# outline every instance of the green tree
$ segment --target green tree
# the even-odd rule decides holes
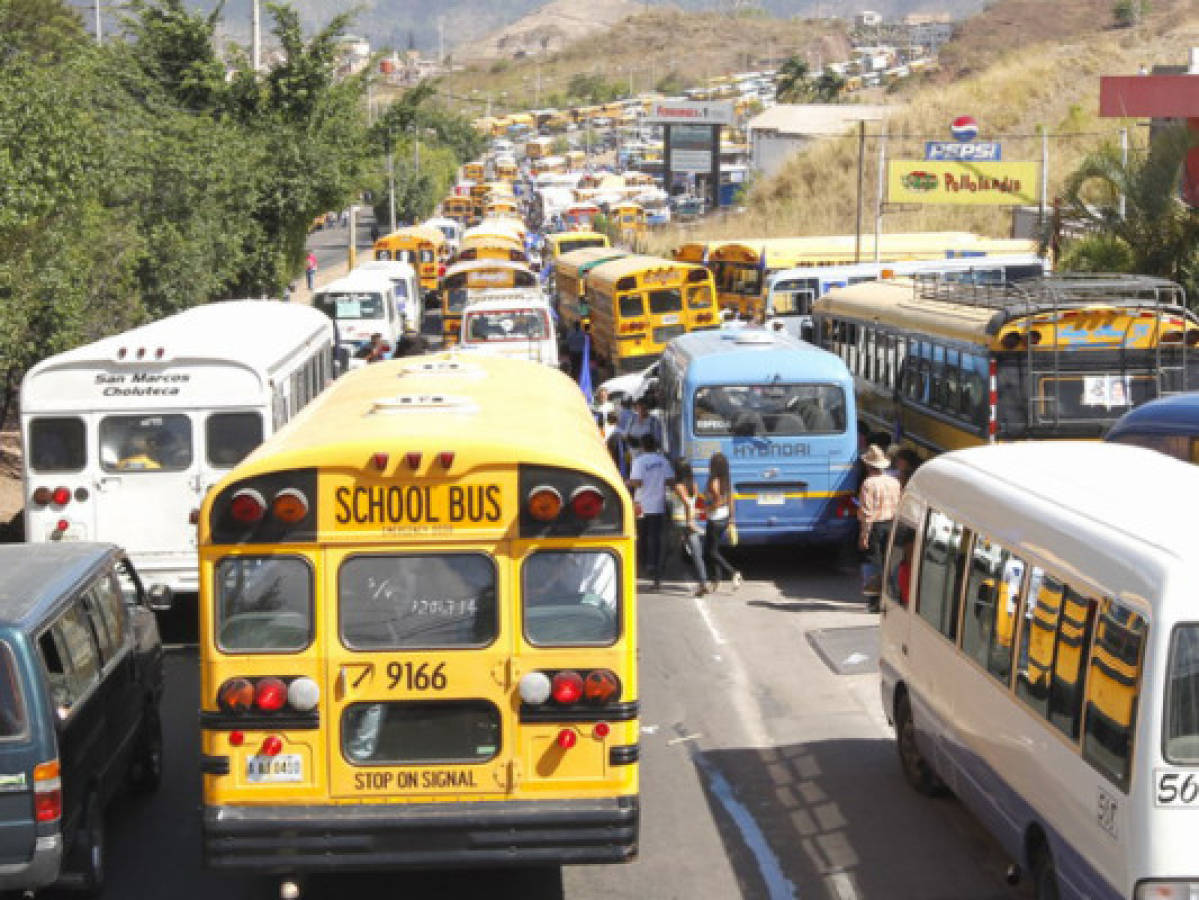
[[[1118,27],[1134,27],[1149,10],[1149,3],[1145,0],[1117,0],[1112,9],[1113,16]]]
[[[816,80],[812,88],[811,97],[818,102],[827,103],[837,102],[846,86],[846,80],[831,69],[826,69]]]
[[[779,102],[790,103],[799,103],[806,102],[811,96],[810,70],[806,61],[798,55],[792,55],[784,61],[778,70],[776,77],[776,97]]]
[[[1065,184],[1067,214],[1087,224],[1097,238],[1084,241],[1083,248],[1066,250],[1079,259],[1095,258],[1102,249],[1102,258],[1121,264],[1124,271],[1168,278],[1182,283],[1193,303],[1199,288],[1199,212],[1183,204],[1179,197],[1184,162],[1195,141],[1186,126],[1178,125],[1159,132],[1145,155],[1133,156],[1124,164],[1119,148],[1109,145],[1086,157]],[[1124,196],[1124,211],[1121,215],[1119,197]],[[1120,246],[1126,249],[1126,255],[1118,253]]]

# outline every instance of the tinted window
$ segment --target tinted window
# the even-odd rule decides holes
[[[1120,788],[1127,790],[1130,776],[1142,656],[1148,629],[1143,617],[1107,598],[1099,603],[1095,636],[1088,672],[1086,722],[1083,755],[1096,768]]]
[[[638,317],[644,315],[644,306],[642,297],[635,294],[633,295],[623,295],[618,298],[620,316],[625,317]]]
[[[1033,567],[1030,573],[1025,607],[1019,660],[1017,665],[1016,694],[1026,705],[1047,718],[1054,666],[1057,636],[1065,592],[1065,585],[1038,567]]]
[[[39,640],[39,644],[51,694],[60,716],[65,716],[70,710],[98,680],[100,664],[95,641],[82,609],[78,606],[71,606]]]
[[[701,286],[688,288],[687,295],[687,304],[689,309],[702,309],[710,307],[712,302],[712,296],[710,288],[705,285]]]
[[[1164,746],[1166,760],[1181,765],[1199,765],[1199,625],[1183,625],[1175,629],[1171,647],[1166,705]]]
[[[614,554],[603,551],[583,551],[575,552],[544,551],[531,554],[523,564],[523,585],[524,631],[529,643],[541,646],[609,645],[619,637],[619,571]]]
[[[1055,406],[1058,410],[1056,417],[1062,420],[1089,420],[1117,418],[1133,406],[1139,405],[1157,397],[1156,380],[1150,376],[1129,376],[1109,374],[1063,376],[1059,378],[1046,377],[1039,379],[1037,413],[1040,418],[1055,419]]]
[[[124,643],[126,620],[126,612],[121,587],[115,575],[109,574],[96,583],[94,589],[100,613],[104,620],[106,628],[116,647]]]
[[[343,711],[341,726],[343,756],[352,763],[360,765],[385,764],[480,763],[493,758],[500,749],[501,725],[499,710],[489,702],[479,699],[436,702],[353,703]]]
[[[962,526],[936,510],[930,510],[925,528],[920,571],[918,614],[952,642],[956,640],[958,624],[958,605],[967,533]]]
[[[100,608],[100,602],[93,586],[82,594],[82,602],[98,646],[102,662],[106,664],[114,657],[117,648],[116,637],[110,634],[107,623]]]
[[[649,290],[649,301],[651,313],[656,314],[661,314],[682,311],[682,298],[679,289]]]
[[[10,647],[7,643],[0,641],[0,740],[17,736],[24,732],[26,724],[26,716],[23,692],[14,657]]]
[[[226,557],[217,563],[215,577],[217,642],[222,650],[233,652],[301,650],[312,641],[313,575],[307,560],[295,557],[268,556]]]
[[[86,461],[86,434],[84,422],[77,418],[38,418],[31,420],[29,429],[30,443],[30,466],[32,470],[41,472],[64,471],[74,471],[84,468]]]
[[[351,649],[368,650],[450,647],[477,647],[492,643],[498,631],[497,574],[493,561],[487,555],[462,553],[421,556],[382,555],[358,556],[344,562],[339,573],[339,618],[343,643]]]
[[[548,336],[548,322],[544,313],[534,310],[507,310],[488,312],[468,312],[466,316],[467,326],[465,330],[468,340],[472,341],[545,340]]]
[[[1023,562],[995,543],[980,537],[975,540],[970,562],[965,601],[965,614],[962,627],[962,646],[965,652],[986,668],[999,680],[1005,683],[1010,679],[1013,642],[1019,596],[1025,568]]]
[[[160,471],[179,471],[187,469],[191,465],[193,453],[190,419],[186,415],[170,414],[153,416],[108,416],[100,422],[100,456],[102,467],[109,472]]]
[[[213,414],[208,417],[206,424],[206,440],[208,463],[215,468],[232,468],[263,441],[263,423],[261,415],[255,412],[238,412]]]
[[[771,384],[767,385],[723,386],[698,388],[694,396],[694,428],[696,436],[707,437],[819,434],[843,433],[846,428],[845,396],[841,388],[834,385]]]

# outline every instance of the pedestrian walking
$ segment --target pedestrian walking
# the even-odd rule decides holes
[[[307,255],[305,272],[306,276],[307,287],[309,291],[314,290],[314,286],[315,278],[318,267],[317,259],[313,251],[309,251]]]
[[[604,435],[606,445],[615,465],[620,473],[622,480],[628,480],[631,460],[627,439],[624,433],[618,426],[618,414],[614,411],[608,411],[606,418]]]
[[[881,588],[881,577],[885,548],[900,499],[901,491],[900,481],[887,472],[891,462],[879,446],[872,444],[860,459],[867,470],[867,475],[860,486],[858,500],[858,517],[860,524],[858,546],[864,556],[862,568],[863,589],[869,611],[878,611]]]
[[[674,490],[679,514],[677,523],[681,530],[680,541],[683,554],[690,562],[696,582],[694,593],[697,598],[707,593],[707,576],[704,556],[703,535],[706,528],[698,522],[698,506],[699,494],[690,463],[681,459],[675,465],[675,479]]]
[[[632,398],[628,395],[621,397],[618,419],[618,428],[627,436],[636,418],[636,415],[633,409],[633,403]]]
[[[638,563],[646,577],[652,577],[654,590],[660,590],[663,564],[663,533],[666,516],[666,492],[673,475],[670,463],[658,452],[658,446],[652,434],[648,434],[643,438],[641,454],[634,459],[630,470],[629,487],[633,489],[635,503],[640,512],[638,523]]]
[[[734,590],[740,587],[743,580],[741,575],[722,554],[721,545],[727,535],[731,537],[736,535],[731,492],[731,481],[729,464],[726,455],[717,451],[709,458],[709,472],[704,494],[707,523],[704,534],[703,553],[708,573],[711,579],[709,586],[711,592],[717,591],[720,585],[722,572],[731,579]]]
[[[905,487],[912,475],[919,466],[921,461],[917,453],[909,447],[894,447],[888,449],[888,455],[891,460],[891,466],[887,472],[893,476],[899,481],[901,488]]]
[[[582,371],[583,354],[586,346],[587,338],[586,334],[583,330],[580,322],[575,320],[567,337],[567,350],[571,366],[571,373],[576,380],[580,378]]]
[[[633,401],[633,417],[626,432],[630,445],[636,453],[641,450],[643,441],[646,436],[653,437],[655,446],[661,447],[663,443],[662,436],[662,428],[660,420],[651,414],[647,400],[642,396]]]

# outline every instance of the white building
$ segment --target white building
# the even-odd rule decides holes
[[[881,13],[875,11],[865,10],[856,14],[854,18],[854,25],[859,28],[871,28],[881,26],[883,19]]]
[[[823,138],[845,134],[858,126],[860,121],[876,126],[889,114],[889,107],[860,104],[808,104],[804,105],[780,104],[769,109],[750,120],[747,125],[750,148],[750,167],[756,172],[767,176],[775,174],[790,156]]]

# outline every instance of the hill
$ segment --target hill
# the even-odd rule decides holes
[[[454,57],[459,60],[482,60],[561,51],[571,44],[612,27],[624,19],[636,14],[645,7],[630,0],[592,0],[582,5],[577,0],[553,0],[481,40],[454,47]]]
[[[925,139],[946,139],[948,122],[967,111],[979,119],[984,138],[1002,139],[1004,160],[1040,160],[1042,127],[1050,133],[1049,198],[1054,197],[1083,156],[1106,142],[1117,143],[1119,128],[1133,123],[1098,118],[1099,75],[1135,73],[1140,66],[1184,64],[1186,48],[1199,45],[1199,14],[1191,0],[1160,0],[1153,15],[1137,30],[1089,31],[1071,41],[1030,44],[1014,49],[984,68],[947,84],[929,83],[895,99],[896,110],[889,123],[885,149],[888,159],[920,159]],[[687,239],[714,239],[751,236],[852,233],[855,220],[857,137],[829,139],[791,158],[777,176],[753,184],[746,195],[744,213],[709,220],[691,229],[669,229],[656,236],[655,249],[662,250]],[[889,232],[924,230],[972,230],[996,236],[1007,236],[1011,215],[1003,208],[932,206],[886,210],[882,226]],[[866,227],[873,230],[879,138],[874,134],[867,140],[865,189]],[[1135,151],[1144,143],[1147,129],[1129,128]]]

